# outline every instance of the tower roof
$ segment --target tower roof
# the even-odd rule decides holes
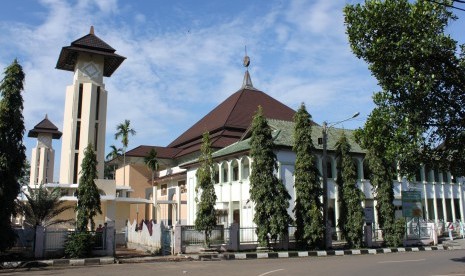
[[[34,138],[38,137],[39,134],[52,134],[52,138],[55,139],[60,139],[62,135],[62,132],[58,131],[58,128],[49,120],[47,115],[45,115],[45,118],[40,122],[31,130],[28,133],[28,137],[32,137]]]
[[[74,71],[79,53],[86,53],[100,55],[104,57],[104,70],[103,75],[106,77],[110,77],[126,58],[115,53],[116,50],[109,45],[94,34],[93,26],[92,26],[89,34],[86,35],[72,42],[70,46],[66,46],[62,48],[59,58],[57,62],[56,69],[60,69],[70,71]]]

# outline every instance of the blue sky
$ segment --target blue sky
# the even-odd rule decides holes
[[[120,142],[114,140],[115,126],[127,118],[138,133],[130,138],[129,149],[141,145],[156,145],[165,146],[230,95],[241,87],[244,71],[242,63],[245,44],[251,60],[250,72],[254,86],[294,109],[303,101],[317,123],[337,121],[349,117],[356,112],[362,113],[359,117],[342,125],[350,129],[362,126],[373,107],[371,96],[378,88],[365,63],[355,58],[349,48],[344,26],[342,10],[344,6],[359,1],[319,0],[284,1],[274,0],[196,1],[186,0],[181,1],[78,0],[2,1],[0,12],[0,67],[2,71],[17,57],[26,74],[24,97],[25,103],[24,114],[27,132],[46,115],[62,130],[65,87],[72,84],[73,73],[54,69],[62,47],[87,34],[92,24],[95,28],[95,34],[108,43],[127,59],[111,77],[103,79],[109,92],[108,103],[106,148],[113,144],[120,146]],[[452,23],[448,32],[461,43],[465,43],[464,22],[465,12],[457,11],[460,20]],[[28,157],[36,140],[25,137]],[[62,141],[53,141],[58,164]]]

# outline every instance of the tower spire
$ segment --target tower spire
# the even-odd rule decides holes
[[[95,35],[93,34],[95,34],[94,31],[94,27],[93,24],[90,28],[90,30],[89,34]]]
[[[245,55],[243,61],[243,66],[246,67],[246,70],[243,81],[242,88],[254,88],[252,83],[251,78],[249,73],[248,68],[250,64],[250,58],[247,54],[247,49],[245,45]]]

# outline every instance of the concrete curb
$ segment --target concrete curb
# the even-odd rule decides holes
[[[390,248],[368,249],[337,250],[315,251],[301,251],[279,252],[252,253],[233,253],[211,254],[190,255],[191,258],[195,260],[213,260],[217,259],[230,260],[263,259],[284,258],[307,257],[321,257],[334,256],[357,255],[382,254],[404,252],[434,251],[439,250],[449,250],[462,249],[459,247],[437,245],[439,246],[419,247],[412,247]]]
[[[300,251],[278,252],[261,252],[239,253],[192,254],[186,255],[181,255],[169,257],[158,257],[154,256],[146,257],[122,258],[107,257],[80,259],[61,259],[49,260],[29,261],[7,262],[0,263],[0,269],[14,269],[51,266],[55,267],[74,266],[101,265],[119,263],[131,263],[154,262],[187,261],[198,260],[196,261],[215,260],[239,260],[262,259],[290,258],[309,257],[324,257],[333,256],[383,254],[394,253],[445,250],[457,250],[463,247],[459,245],[437,245],[439,246],[417,247],[383,248],[373,249],[332,250],[320,251]]]
[[[26,261],[8,262],[4,262],[0,263],[0,269],[15,269],[24,268],[41,267],[52,266],[56,267],[69,266],[79,266],[92,265],[96,265],[115,264],[115,257],[101,257],[99,258],[73,259],[62,259],[44,260]]]

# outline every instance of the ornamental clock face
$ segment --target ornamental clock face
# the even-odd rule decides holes
[[[83,67],[82,69],[85,74],[91,78],[94,78],[100,75],[101,74],[99,69],[98,68],[95,64],[91,62],[92,63],[86,63]]]
[[[41,136],[37,139],[43,144],[49,146],[51,145],[51,137],[47,136]]]

